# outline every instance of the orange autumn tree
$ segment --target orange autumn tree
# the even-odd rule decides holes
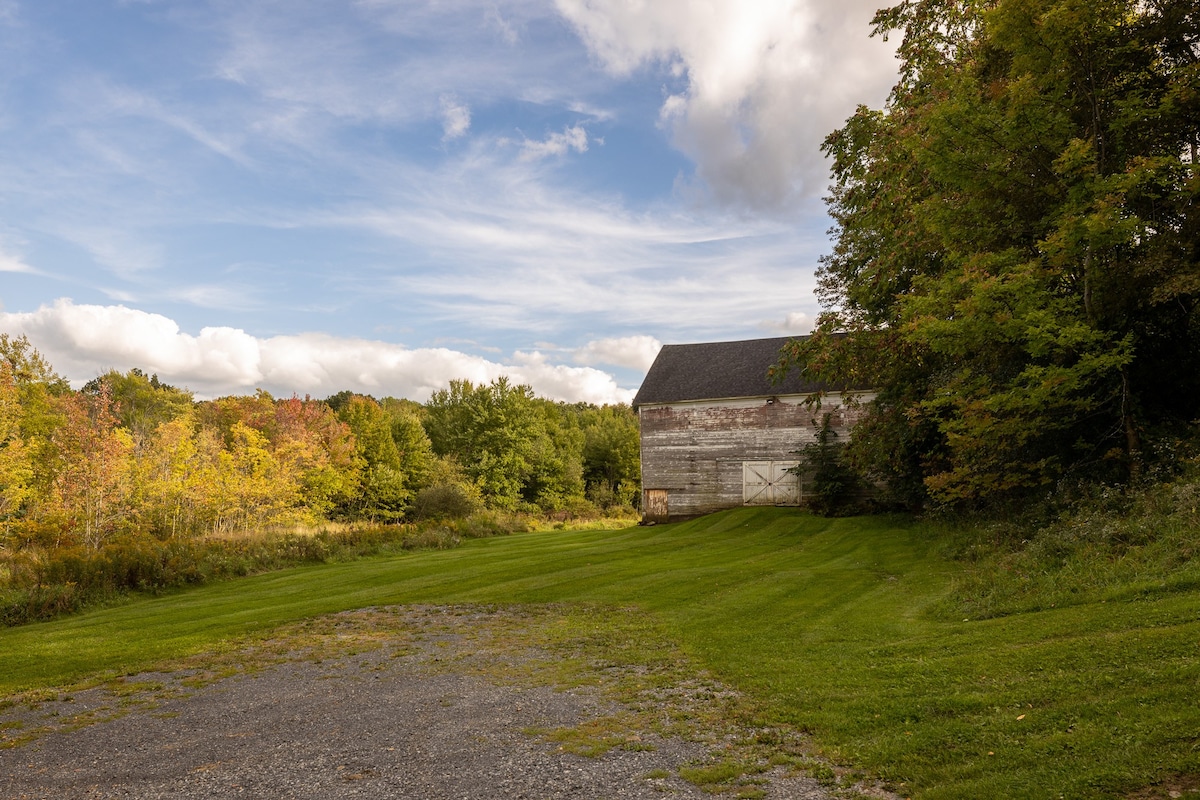
[[[356,456],[356,439],[349,426],[342,422],[326,403],[306,397],[303,401],[294,396],[289,399],[277,401],[274,406],[274,452],[284,468],[298,478],[300,500],[312,516],[324,517],[337,507],[346,503],[357,491],[361,477],[361,462]]]

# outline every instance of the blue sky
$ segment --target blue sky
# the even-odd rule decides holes
[[[321,397],[345,389],[424,400],[454,377],[484,382],[505,373],[551,398],[600,402],[628,401],[660,344],[804,333],[817,313],[813,272],[829,245],[823,202],[828,170],[818,144],[861,103],[880,107],[896,74],[889,44],[868,37],[873,0],[204,0],[0,0],[0,332],[25,333],[62,373],[78,384],[109,368],[139,367],[204,396],[268,391]]]

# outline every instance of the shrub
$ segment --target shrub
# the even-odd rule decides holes
[[[469,490],[460,483],[444,483],[420,489],[412,504],[411,515],[418,520],[432,520],[461,519],[469,516],[477,509],[477,503]]]
[[[832,427],[830,414],[825,413],[815,441],[805,444],[798,453],[801,457],[801,463],[789,470],[796,474],[809,476],[813,495],[808,504],[817,513],[826,516],[834,516],[856,511],[856,501],[861,493],[861,483],[844,457],[845,444],[837,441],[838,434]]]

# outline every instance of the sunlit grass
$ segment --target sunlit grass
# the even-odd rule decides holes
[[[948,617],[946,600],[957,565],[940,558],[931,530],[900,518],[823,519],[781,509],[742,509],[683,524],[609,531],[547,531],[463,542],[462,547],[288,570],[148,599],[47,623],[0,631],[0,693],[66,685],[97,673],[130,674],[170,658],[231,647],[239,637],[265,633],[288,622],[348,609],[399,603],[572,603],[639,609],[648,619],[645,635],[596,633],[598,651],[648,647],[651,638],[667,635],[693,660],[753,699],[764,724],[786,724],[810,733],[818,749],[836,762],[876,773],[906,795],[931,798],[1120,797],[1174,776],[1200,774],[1200,591],[1190,588],[983,619]]]

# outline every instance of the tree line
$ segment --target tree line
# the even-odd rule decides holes
[[[829,202],[837,241],[819,271],[820,293],[827,308],[812,338],[791,344],[781,364],[831,382],[878,387],[867,420],[855,431],[847,453],[857,468],[909,507],[969,509],[1016,507],[1079,485],[1135,485],[1177,469],[1200,448],[1200,170],[1200,5],[1190,0],[907,0],[875,16],[876,35],[899,37],[900,76],[883,109],[861,108],[823,144],[834,168]]]
[[[484,386],[456,380],[426,403],[343,392],[326,399],[275,398],[266,392],[198,401],[190,393],[137,370],[109,371],[74,391],[26,338],[0,334],[0,546],[80,547],[95,550],[126,535],[151,535],[160,539],[229,535],[268,528],[314,525],[331,520],[387,522],[465,516],[480,508],[529,513],[591,513],[635,504],[640,482],[636,418],[629,407],[557,403],[535,396],[530,388],[500,379]]]

